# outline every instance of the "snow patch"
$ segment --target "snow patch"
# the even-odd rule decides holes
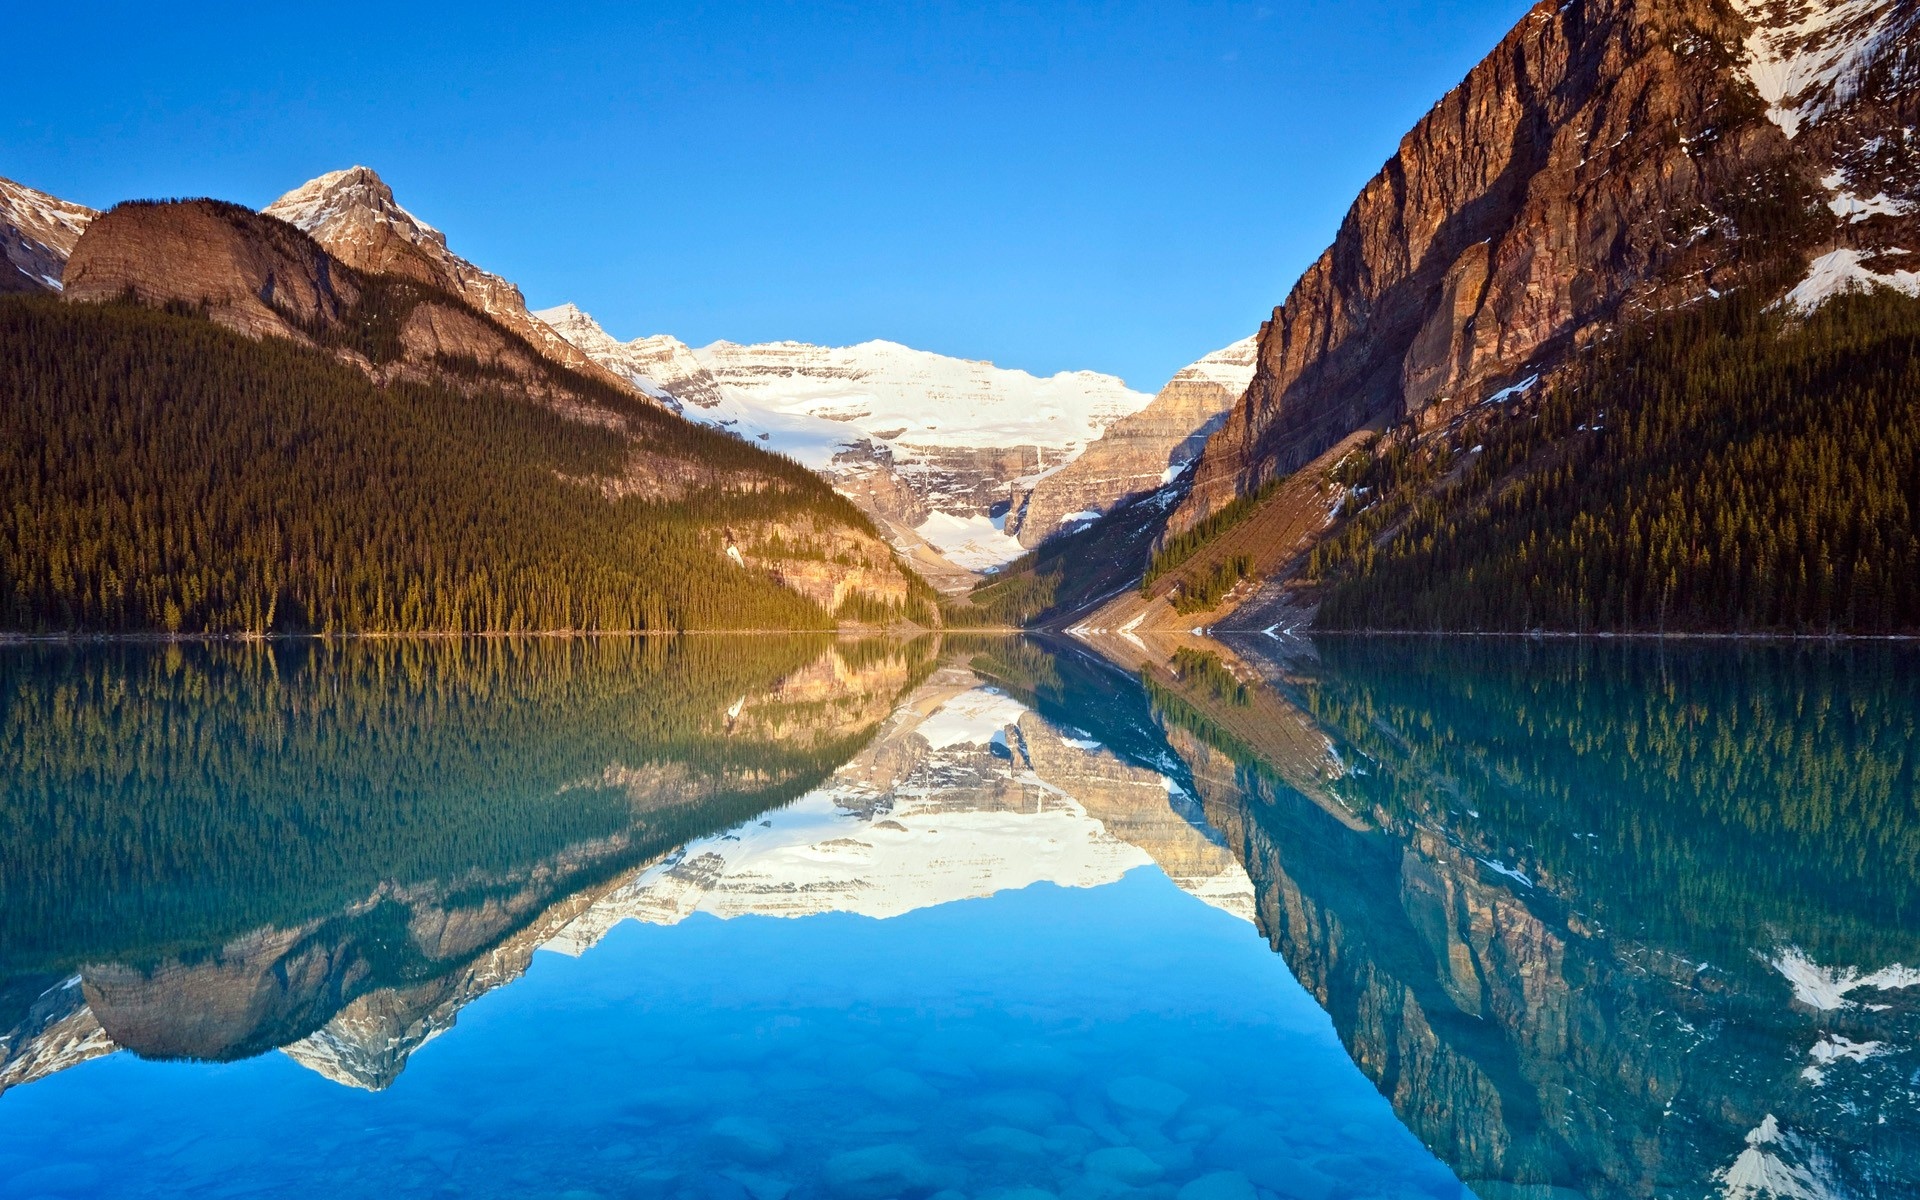
[[[917,732],[933,750],[943,750],[958,745],[987,745],[1007,728],[1016,724],[1027,710],[1025,706],[1003,693],[991,688],[977,688],[962,694],[947,702],[918,725]]]
[[[1518,398],[1533,389],[1539,383],[1540,377],[1537,373],[1515,384],[1492,394],[1482,403],[1492,404],[1501,403]]]
[[[1920,272],[1907,271],[1877,272],[1864,265],[1865,257],[1858,249],[1842,248],[1821,256],[1812,263],[1807,277],[1788,294],[1787,303],[1802,313],[1811,312],[1836,295],[1869,290],[1879,286],[1889,287],[1910,296],[1920,296]]]
[[[1877,216],[1899,217],[1907,215],[1913,211],[1913,204],[1906,200],[1893,198],[1882,192],[1870,198],[1862,199],[1848,191],[1840,190],[1827,204],[1835,216],[1856,224]]]
[[[1524,873],[1492,859],[1480,858],[1479,862],[1498,874],[1514,880],[1528,888],[1534,887],[1533,881]]]
[[[1831,1034],[1824,1037],[1812,1047],[1809,1053],[1814,1062],[1802,1071],[1801,1077],[1817,1087],[1824,1084],[1827,1067],[1840,1060],[1863,1062],[1888,1052],[1884,1044],[1878,1041],[1854,1042],[1840,1035]]]
[[[1768,116],[1791,139],[1806,125],[1813,124],[1834,107],[1853,99],[1863,73],[1890,38],[1897,36],[1909,14],[1903,0],[1733,0],[1736,10],[1755,26],[1746,39],[1746,75],[1768,107]]]
[[[1775,1117],[1770,1114],[1746,1138],[1746,1147],[1733,1164],[1719,1173],[1718,1177],[1723,1184],[1725,1200],[1839,1200],[1838,1194],[1810,1168],[1790,1162],[1779,1151],[1796,1148],[1797,1140],[1782,1133]]]
[[[1792,986],[1796,1001],[1819,1011],[1831,1011],[1853,1006],[1848,994],[1861,989],[1896,990],[1920,986],[1920,970],[1896,964],[1865,975],[1857,967],[1835,968],[1820,967],[1796,947],[1790,947],[1769,962]]]
[[[1026,547],[1004,532],[1005,517],[989,517],[978,513],[965,515],[935,510],[915,531],[953,562],[971,570],[984,571],[1003,566],[1026,553]]]

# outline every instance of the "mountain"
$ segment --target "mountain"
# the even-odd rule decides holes
[[[459,298],[511,331],[552,361],[576,371],[625,384],[624,378],[612,375],[528,312],[524,297],[515,285],[450,252],[445,235],[398,204],[390,187],[370,168],[358,166],[321,175],[280,197],[262,211],[308,233],[336,259],[360,271],[414,280]]]
[[[21,402],[0,413],[0,488],[10,500],[0,536],[0,611],[12,629],[164,631],[809,628],[840,619],[888,621],[912,611],[931,621],[930,595],[854,507],[798,465],[683,421],[624,383],[569,370],[471,302],[420,278],[354,269],[290,223],[234,205],[204,201],[123,203],[86,226],[65,266],[66,303],[15,299],[0,315],[0,376]],[[182,460],[207,464],[206,471],[178,472]]]
[[[1893,0],[1578,0],[1536,4],[1495,50],[1421,120],[1353,203],[1333,241],[1261,328],[1254,379],[1205,448],[1157,544],[1185,563],[1149,586],[1144,610],[1099,616],[1110,627],[1142,615],[1149,625],[1271,622],[1295,599],[1309,614],[1322,586],[1348,587],[1347,624],[1436,627],[1656,628],[1667,590],[1694,594],[1707,627],[1728,623],[1739,588],[1780,588],[1804,574],[1817,584],[1752,627],[1829,629],[1811,592],[1881,588],[1874,571],[1854,579],[1852,564],[1905,545],[1918,531],[1910,513],[1868,528],[1805,510],[1882,511],[1878,496],[1903,494],[1908,450],[1867,451],[1869,468],[1815,498],[1797,489],[1793,525],[1811,530],[1790,548],[1764,546],[1743,531],[1788,515],[1749,506],[1779,479],[1779,463],[1862,453],[1846,413],[1822,411],[1821,391],[1850,377],[1791,372],[1792,388],[1725,388],[1718,408],[1671,353],[1658,379],[1625,358],[1631,336],[1643,347],[1687,341],[1723,365],[1765,356],[1825,302],[1861,287],[1920,294],[1908,249],[1920,250],[1920,148],[1909,132],[1920,119],[1920,13]],[[1816,331],[1805,362],[1901,361],[1906,335],[1869,316]],[[1760,577],[1684,578],[1699,553],[1656,549],[1658,524],[1714,529],[1715,552],[1769,563]],[[1854,376],[1883,431],[1912,424],[1911,388],[1867,370]],[[1587,604],[1583,520],[1611,520],[1621,565]],[[1495,562],[1511,562],[1522,597],[1502,586],[1496,613],[1464,605]],[[1553,564],[1516,565],[1534,536],[1553,547]],[[1558,490],[1550,501],[1503,501],[1516,484]],[[1348,546],[1316,568],[1312,548],[1351,531]],[[1263,521],[1261,507],[1283,503],[1314,520]]]
[[[1849,250],[1868,266],[1885,262],[1896,239],[1913,236],[1911,201],[1920,155],[1904,135],[1916,105],[1911,40],[1918,16],[1894,0],[1744,0],[1733,8],[1705,0],[1590,0],[1540,4],[1418,124],[1349,210],[1334,244],[1311,266],[1262,332],[1259,365],[1248,394],[1203,454],[1193,493],[1174,525],[1187,524],[1276,473],[1300,467],[1348,431],[1378,416],[1443,420],[1556,356],[1606,322],[1747,285],[1762,286],[1784,264],[1806,279],[1811,249]]]
[[[1115,422],[1076,459],[1029,482],[1016,485],[1006,529],[1030,549],[1056,533],[1111,510],[1119,501],[1156,491],[1171,482],[1192,462],[1245,390],[1253,374],[1257,340],[1249,336],[1180,370],[1146,407]]]
[[[819,472],[889,528],[905,548],[923,540],[969,571],[997,568],[1065,527],[1082,511],[1103,511],[1129,495],[1151,490],[1195,454],[1196,438],[1243,390],[1252,365],[1250,342],[1238,343],[1188,366],[1151,401],[1114,377],[1078,371],[1045,378],[878,341],[838,349],[793,342],[741,345],[723,341],[695,349],[665,335],[620,342],[571,304],[536,313],[575,346],[649,393],[679,403],[682,414],[787,454]]]
[[[99,213],[0,177],[0,251],[8,265],[0,274],[0,294],[60,289],[66,261],[83,230]]]

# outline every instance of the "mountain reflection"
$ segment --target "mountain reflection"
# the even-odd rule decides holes
[[[1909,1196],[1920,1177],[1919,924],[1915,923],[1920,666],[1909,649],[1540,644],[1506,641],[1330,639],[1274,659],[1268,638],[1219,646],[1190,639],[1138,653],[1144,687],[1214,826],[1224,831],[1254,878],[1260,927],[1333,1019],[1350,1053],[1410,1126],[1482,1196]]]
[[[896,916],[1041,883],[1096,889],[1149,865],[1193,897],[1255,925],[1329,1017],[1348,1055],[1408,1126],[1484,1200],[1613,1197],[1835,1198],[1910,1195],[1920,1175],[1920,730],[1920,659],[1911,650],[1337,639],[1317,643],[1127,639],[1125,671],[1083,650],[1026,640],[951,637],[904,643],[767,638],[13,650],[0,657],[0,1091],[124,1048],[142,1057],[230,1060],[274,1050],[344,1086],[382,1090],[475,999],[524,975],[537,948],[585,956],[625,921],[668,927],[694,916]],[[1277,1197],[1297,1166],[1252,1175]]]
[[[287,658],[262,648],[33,655],[17,666],[7,728],[8,812],[36,849],[6,868],[31,903],[10,911],[0,1087],[22,1084],[121,1047],[150,1058],[236,1059],[275,1049],[338,1083],[377,1090],[394,1084],[414,1051],[450,1026],[470,1001],[521,976],[540,947],[580,955],[624,919],[672,925],[694,912],[793,916],[837,910],[882,917],[1043,882],[1095,888],[1151,863],[1201,899],[1250,921],[1253,901],[1244,869],[1192,811],[1176,810],[1162,771],[1130,763],[1079,728],[1048,720],[925,642],[907,644],[680,640],[674,642],[358,644]]]
[[[633,869],[688,841],[804,795],[860,748],[931,666],[930,646],[839,643],[818,639],[406,642],[16,651],[5,657],[0,735],[0,815],[7,848],[0,875],[0,1090],[121,1047],[152,1058],[235,1059],[277,1047],[332,1077],[377,1088],[391,1082],[412,1049],[446,1027],[465,1000],[520,975],[534,950]]]

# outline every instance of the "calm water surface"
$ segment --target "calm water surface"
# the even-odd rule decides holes
[[[680,640],[0,650],[0,1193],[9,1196],[626,1196],[681,1200],[1251,1200],[1913,1196],[1920,1187],[1919,659],[1903,649],[1660,648],[1366,641],[1135,644],[1123,665],[1032,641]]]

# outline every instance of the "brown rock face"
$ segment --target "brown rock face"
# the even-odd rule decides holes
[[[305,342],[311,330],[333,326],[360,297],[361,285],[355,273],[343,270],[315,241],[292,227],[239,206],[210,200],[162,203],[135,202],[120,205],[93,222],[75,245],[65,273],[66,297],[80,301],[108,301],[130,293],[148,304],[180,302],[204,308],[213,319],[253,336],[275,336]]]
[[[1713,0],[1546,0],[1419,123],[1353,204],[1333,245],[1310,267],[1262,331],[1252,386],[1201,456],[1192,492],[1171,523],[1182,529],[1275,474],[1294,469],[1370,419],[1440,413],[1477,402],[1495,385],[1552,365],[1566,348],[1620,315],[1782,276],[1801,266],[1823,236],[1858,240],[1867,231],[1832,224],[1822,209],[1838,154],[1876,181],[1916,169],[1907,137],[1886,138],[1914,120],[1911,6],[1814,1],[1717,3]],[[1832,82],[1768,103],[1755,91],[1769,54],[1791,63],[1812,57],[1846,64]],[[1833,117],[1842,98],[1859,117]]]
[[[212,199],[179,202],[122,204],[91,224],[78,240],[67,265],[67,299],[104,302],[130,294],[150,304],[182,303],[204,310],[212,319],[247,334],[335,345],[329,338],[366,316],[355,308],[380,281],[339,262],[312,238],[280,220]],[[558,389],[550,385],[539,354],[519,338],[447,294],[422,287],[395,301],[409,305],[400,324],[396,361],[373,364],[350,350],[339,353],[383,381],[396,377],[436,378],[444,359],[464,359],[516,380],[549,403],[563,403]]]
[[[1207,439],[1244,392],[1253,370],[1258,342],[1250,337],[1209,355],[1177,373],[1146,408],[1117,420],[1075,460],[1024,487],[1015,483],[1006,528],[1025,546],[1034,547],[1062,528],[1067,518],[1080,513],[1105,513],[1124,500],[1159,488],[1198,456]]]

